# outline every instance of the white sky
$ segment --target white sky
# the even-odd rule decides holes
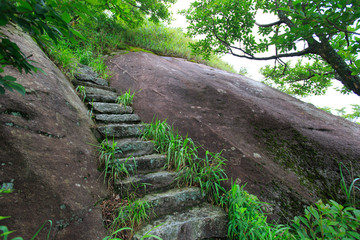
[[[329,107],[333,109],[339,109],[345,107],[349,110],[351,109],[350,104],[360,104],[360,97],[354,94],[346,95],[341,94],[333,89],[329,89],[327,94],[324,96],[318,96],[308,97],[301,100],[309,102],[317,106],[322,107]],[[258,61],[245,59],[233,56],[229,54],[221,58],[225,61],[233,65],[236,70],[239,70],[241,66],[246,68],[251,78],[257,81],[261,81],[263,78],[259,72],[260,68],[266,65],[275,63],[272,61]],[[180,0],[172,6],[173,16],[174,19],[171,24],[172,27],[180,27],[186,32],[187,23],[185,17],[177,13],[178,10],[187,9],[190,5],[191,0]],[[266,23],[272,21],[270,15],[257,15],[257,21],[260,23]],[[343,86],[338,81],[334,81],[334,86],[339,87]]]

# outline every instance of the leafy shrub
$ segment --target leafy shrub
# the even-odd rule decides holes
[[[266,222],[267,218],[261,210],[263,203],[260,202],[256,196],[250,194],[244,190],[245,185],[241,186],[233,184],[231,189],[221,200],[223,206],[227,208],[228,212],[228,238],[231,239],[280,239],[295,239],[290,232],[290,227],[283,225],[272,225]]]
[[[322,201],[318,201],[315,205],[306,208],[304,216],[294,217],[293,226],[300,239],[360,239],[359,229],[360,231],[360,210],[350,207],[345,207],[334,201],[330,200],[328,204],[324,204]]]

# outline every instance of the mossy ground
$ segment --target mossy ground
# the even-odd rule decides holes
[[[312,196],[316,199],[333,199],[339,202],[344,202],[344,197],[341,193],[340,181],[341,180],[339,164],[342,163],[349,169],[352,167],[346,165],[349,159],[345,156],[331,152],[325,152],[323,147],[320,144],[310,140],[305,136],[295,129],[291,128],[284,132],[271,129],[262,129],[262,139],[264,142],[267,151],[273,160],[285,168],[290,170],[298,176],[301,184],[306,187]],[[349,182],[351,182],[351,176],[347,176]]]

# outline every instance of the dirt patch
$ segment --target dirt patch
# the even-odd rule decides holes
[[[110,85],[119,91],[139,91],[135,99],[134,108],[144,122],[151,122],[154,118],[165,119],[183,134],[187,135],[209,150],[215,152],[223,151],[223,156],[228,159],[227,172],[229,178],[238,179],[247,184],[248,191],[271,203],[276,215],[284,220],[296,214],[302,214],[304,206],[324,196],[338,197],[339,189],[339,170],[338,163],[342,162],[348,166],[352,165],[354,172],[359,175],[360,143],[360,126],[317,109],[313,106],[286,95],[263,84],[242,76],[225,72],[207,66],[169,57],[161,57],[151,54],[138,52],[119,55],[109,59],[108,65],[113,74]],[[321,176],[304,182],[304,177],[311,175],[312,170]],[[279,157],[281,152],[275,151],[284,146],[283,152],[290,151],[288,155],[283,156],[280,162]],[[299,162],[286,158],[296,156]],[[308,154],[297,156],[304,151]]]

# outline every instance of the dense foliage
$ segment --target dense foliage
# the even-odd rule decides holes
[[[160,20],[168,20],[170,16],[169,6],[177,0],[127,0],[123,1],[113,0],[92,0],[74,1],[68,0],[64,1],[56,0],[0,0],[0,27],[13,23],[19,26],[33,37],[42,45],[49,44],[49,39],[56,43],[62,38],[66,38],[72,41],[76,41],[74,37],[83,38],[80,34],[73,30],[70,26],[80,20],[91,23],[96,12],[107,10],[120,21],[131,27],[135,27],[141,25],[146,18],[156,22]],[[30,56],[26,56],[15,43],[13,43],[0,29],[0,74],[4,72],[4,67],[8,65],[15,67],[21,72],[29,73],[38,70],[30,61]],[[0,93],[3,94],[6,89],[11,91],[14,89],[25,95],[25,90],[20,84],[16,83],[16,79],[11,76],[4,76],[0,75]],[[46,34],[46,38],[42,37]]]
[[[94,14],[95,19],[90,23],[84,21],[80,21],[73,27],[84,36],[84,39],[79,39],[74,43],[66,39],[64,39],[54,46],[47,48],[47,52],[54,62],[65,70],[70,73],[76,66],[76,62],[90,66],[104,78],[110,77],[104,62],[105,56],[133,51],[150,51],[155,54],[174,57],[184,58],[190,61],[202,63],[217,68],[236,73],[232,66],[221,60],[219,56],[212,55],[209,60],[205,60],[200,56],[194,55],[187,43],[195,41],[184,35],[181,29],[168,27],[162,23],[154,23],[146,20],[143,25],[133,28],[126,25],[114,17],[111,17],[106,14],[99,12]]]
[[[238,57],[257,60],[275,60],[275,69],[265,68],[262,72],[267,78],[284,87],[290,86],[290,92],[302,95],[310,93],[322,94],[330,84],[330,80],[334,78],[342,82],[346,91],[352,91],[360,96],[360,61],[359,57],[360,49],[360,2],[356,0],[273,0],[269,1],[259,0],[195,0],[185,13],[189,23],[188,31],[191,36],[200,35],[205,37],[193,45],[193,51],[207,55],[212,52],[230,53]],[[277,17],[276,21],[264,23],[257,23],[255,19],[258,12],[270,14]],[[300,57],[300,55],[308,59],[293,66],[281,59],[291,57]]]

